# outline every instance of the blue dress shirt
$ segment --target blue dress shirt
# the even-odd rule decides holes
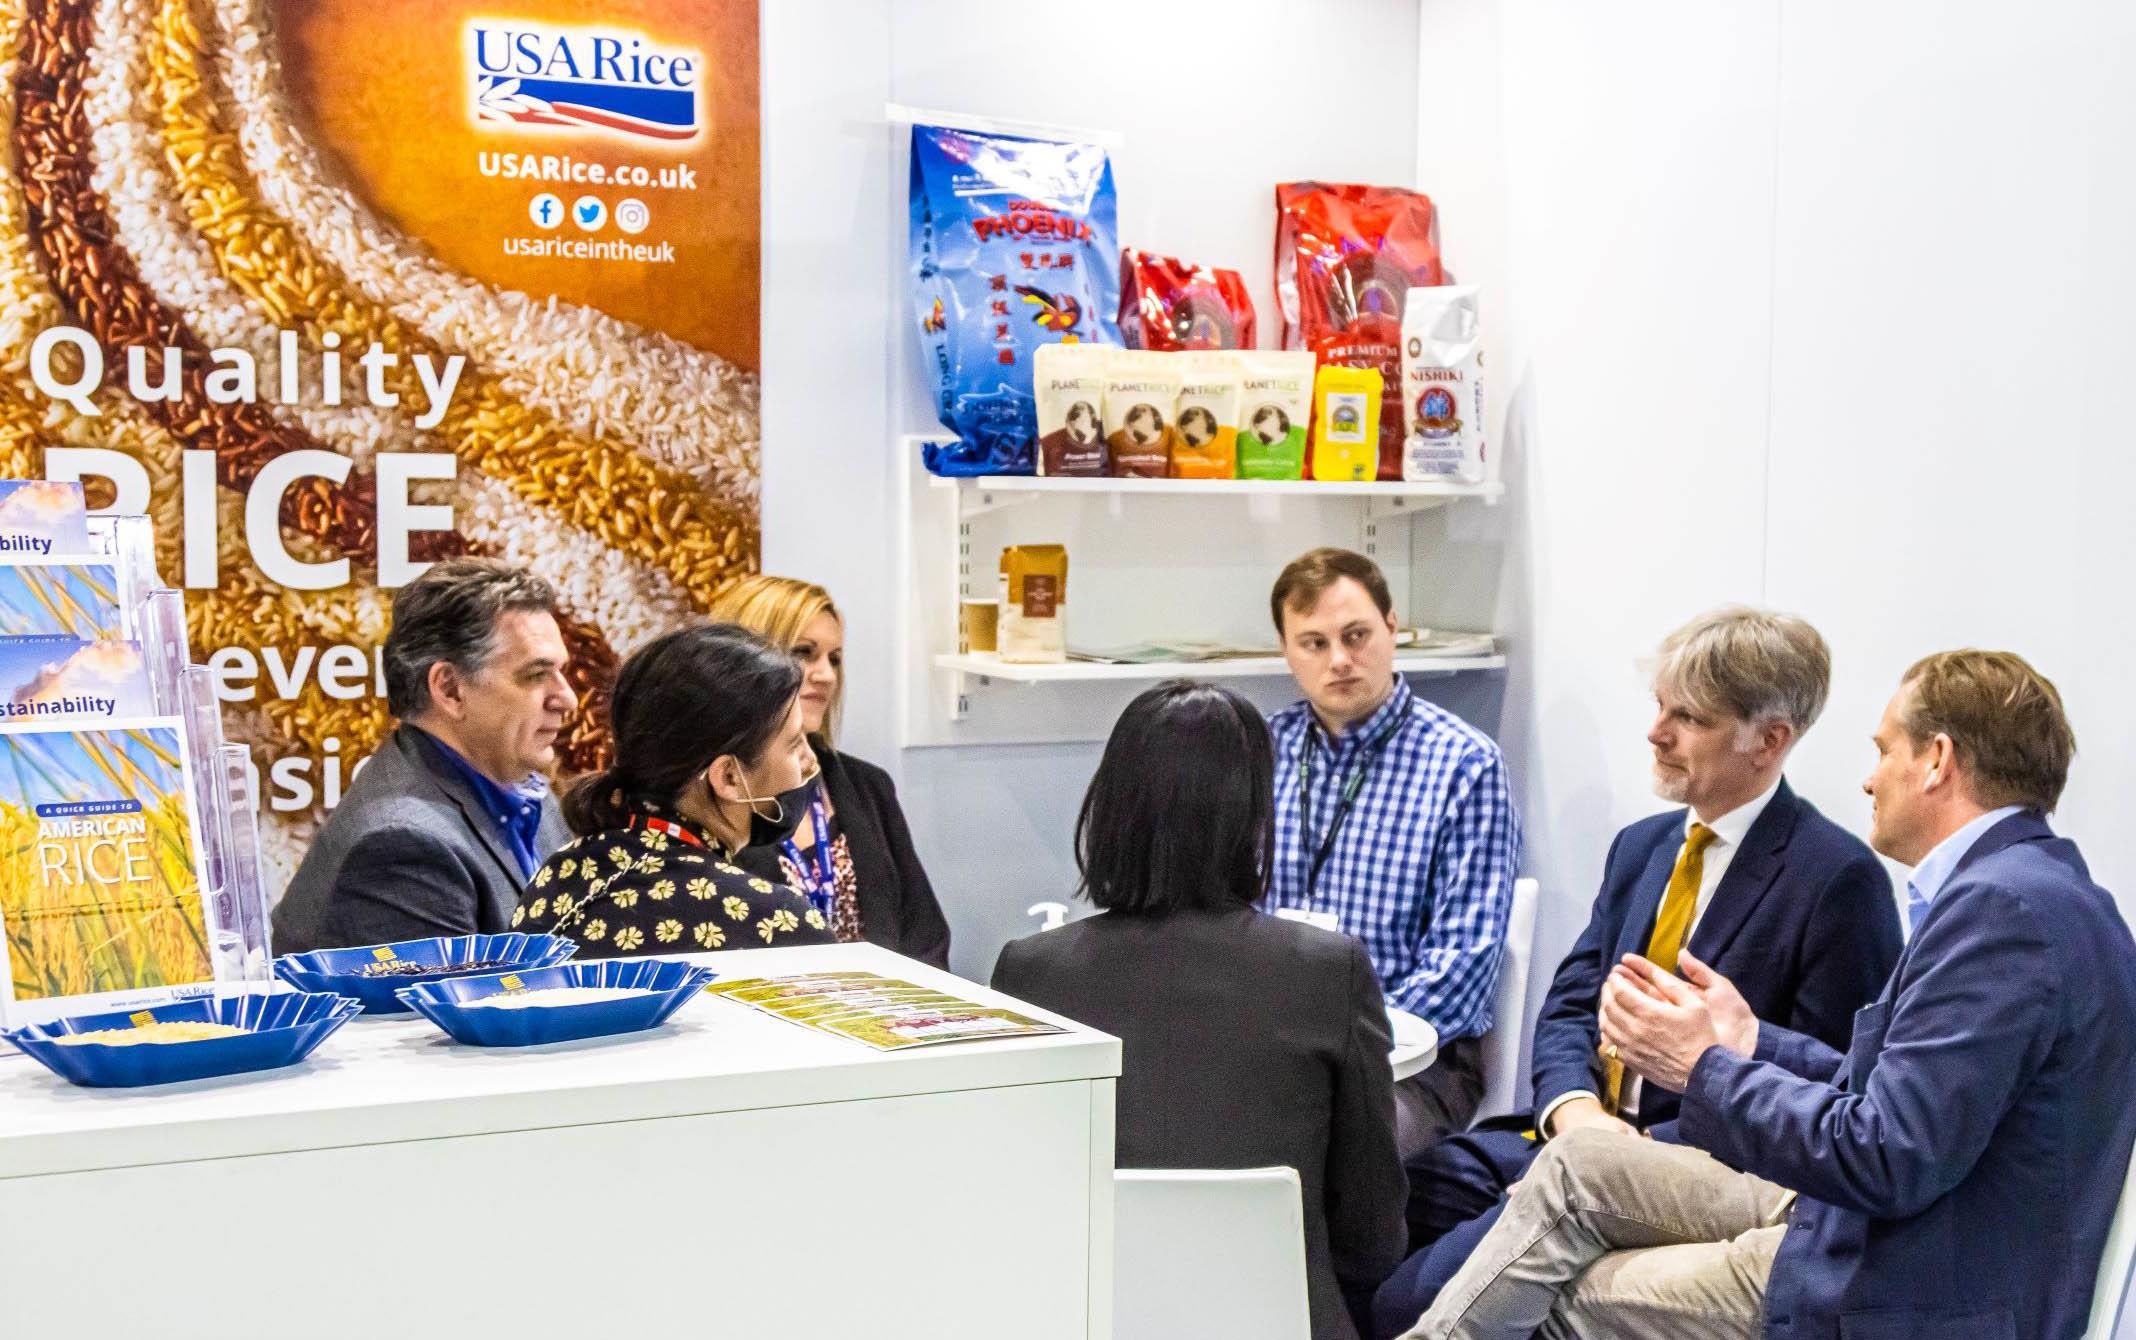
[[[1982,814],[1945,838],[1920,862],[1907,882],[1907,927],[1909,935],[1916,930],[1934,898],[1979,838],[2002,820],[2021,812],[2022,807],[2006,806]]]
[[[549,791],[547,780],[534,773],[514,788],[500,785],[435,736],[424,730],[421,737],[467,782],[504,843],[517,862],[523,878],[531,878],[545,858],[537,846],[543,806]]]

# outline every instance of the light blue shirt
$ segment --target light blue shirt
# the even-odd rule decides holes
[[[1909,934],[1917,930],[1931,903],[1979,838],[2001,821],[2022,812],[2022,806],[2006,806],[1982,814],[1945,838],[1917,865],[1907,882]]]

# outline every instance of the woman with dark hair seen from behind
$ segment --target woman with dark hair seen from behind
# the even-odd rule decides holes
[[[1273,846],[1273,754],[1267,726],[1252,704],[1220,687],[1174,680],[1141,694],[1118,720],[1082,805],[1075,836],[1081,891],[1102,913],[1005,946],[992,976],[995,988],[1121,1038],[1124,1068],[1117,1092],[1117,1165],[1126,1168],[1243,1168],[1287,1164],[1301,1177],[1313,1338],[1355,1340],[1348,1299],[1363,1305],[1404,1253],[1405,1177],[1395,1149],[1389,1026],[1382,995],[1365,950],[1345,936],[1259,912]]]
[[[615,759],[609,769],[578,781],[563,801],[564,819],[579,837],[550,856],[522,893],[513,929],[562,935],[579,943],[578,959],[832,942],[825,920],[799,891],[750,874],[732,863],[739,851],[783,841],[810,806],[817,768],[800,719],[801,671],[790,656],[740,627],[720,624],[695,627],[661,636],[632,655],[619,673],[611,704]]]
[[[803,725],[822,770],[821,784],[797,830],[784,842],[745,851],[736,862],[744,868],[801,890],[825,917],[839,942],[866,941],[947,969],[951,932],[915,847],[891,777],[882,768],[833,747],[845,682],[843,620],[823,587],[787,577],[758,575],[734,583],[712,603],[711,616],[743,626],[791,654],[803,673],[800,703]]]

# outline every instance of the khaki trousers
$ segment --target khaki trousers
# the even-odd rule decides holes
[[[1537,1333],[1549,1340],[1715,1340],[1761,1336],[1764,1290],[1782,1237],[1792,1194],[1762,1179],[1733,1171],[1699,1150],[1615,1133],[1581,1129],[1548,1143],[1512,1192],[1502,1217],[1404,1340],[1524,1340]]]

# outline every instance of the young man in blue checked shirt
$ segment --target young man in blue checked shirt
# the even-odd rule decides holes
[[[1522,841],[1502,754],[1493,740],[1449,713],[1416,697],[1394,671],[1396,621],[1386,580],[1372,560],[1345,550],[1319,548],[1290,563],[1273,586],[1271,609],[1287,662],[1306,699],[1271,720],[1276,754],[1276,842],[1266,907],[1352,935],[1366,947],[1390,1006],[1417,1015],[1437,1029],[1440,1050],[1434,1066],[1394,1087],[1397,1145],[1409,1157],[1446,1132],[1466,1129],[1481,1098],[1480,1036],[1488,1030]]]

